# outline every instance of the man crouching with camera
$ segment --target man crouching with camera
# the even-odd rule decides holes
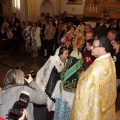
[[[24,72],[19,69],[12,69],[7,72],[7,73],[4,80],[4,86],[3,90],[0,91],[0,117],[10,120],[17,120],[21,117],[23,113],[23,109],[26,109],[27,113],[27,116],[28,120],[34,120],[33,113],[33,103],[38,104],[46,104],[47,100],[45,93],[43,92],[33,80],[33,77],[32,79],[31,74],[29,74],[29,78],[26,81],[29,84],[27,85],[23,84],[25,83]]]

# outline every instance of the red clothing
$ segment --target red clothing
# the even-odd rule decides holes
[[[70,35],[71,34],[67,34],[65,37],[65,42],[70,42],[72,38]]]
[[[6,120],[4,119],[0,117],[0,120]]]
[[[95,57],[91,55],[91,51],[86,51],[83,57],[83,58],[86,63],[88,67],[94,62],[95,58]]]

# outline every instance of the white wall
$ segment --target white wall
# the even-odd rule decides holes
[[[40,7],[42,0],[35,0],[36,13],[36,19],[39,19],[40,17]]]
[[[58,0],[50,0],[53,5],[53,15],[57,15],[58,13]]]
[[[57,14],[58,14],[58,0],[46,0],[47,1],[45,2],[50,1],[51,2],[51,6],[45,7],[46,11],[44,12],[49,12],[50,9],[50,12],[52,8],[52,13],[53,11],[52,16],[53,16]],[[45,1],[45,0],[35,0],[36,2],[36,17],[37,19],[40,18],[41,12],[42,14],[41,8],[42,2]],[[52,7],[51,9],[49,8]]]
[[[65,11],[69,14],[79,14],[77,15],[82,14],[83,14],[84,10],[84,1],[86,0],[81,0],[83,1],[82,4],[66,4],[67,2],[67,0],[61,0],[61,6],[60,4],[61,8],[61,14],[64,10]],[[36,4],[36,18],[39,19],[40,17],[41,11],[40,6],[41,8],[41,3],[46,0],[35,0]],[[52,7],[53,11],[53,16],[58,14],[58,0],[47,0],[45,1],[50,1],[52,5],[53,9]],[[46,10],[47,11],[49,12],[49,7],[45,8]]]
[[[40,12],[48,13],[49,12],[52,17],[53,13],[54,12],[52,3],[49,1],[47,2],[42,2],[40,9]]]

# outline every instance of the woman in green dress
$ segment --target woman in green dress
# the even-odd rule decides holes
[[[85,63],[82,58],[82,53],[81,55],[80,50],[83,46],[84,42],[84,35],[81,33],[79,33],[73,38],[72,43],[72,47],[73,49],[70,55],[66,65],[65,66],[61,73],[61,80],[58,81],[53,94],[52,97],[54,97],[56,101],[55,105],[55,109],[54,120],[69,120],[70,115],[71,113],[72,105],[74,97],[74,93],[76,88],[77,82],[78,82],[80,73],[86,70],[87,69],[87,65]]]

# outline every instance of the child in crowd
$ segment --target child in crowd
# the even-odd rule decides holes
[[[93,44],[93,39],[90,39],[86,41],[86,48],[84,53],[82,54],[84,54],[83,57],[83,58],[86,63],[88,67],[92,64],[95,59],[95,57],[91,55],[91,48]]]

